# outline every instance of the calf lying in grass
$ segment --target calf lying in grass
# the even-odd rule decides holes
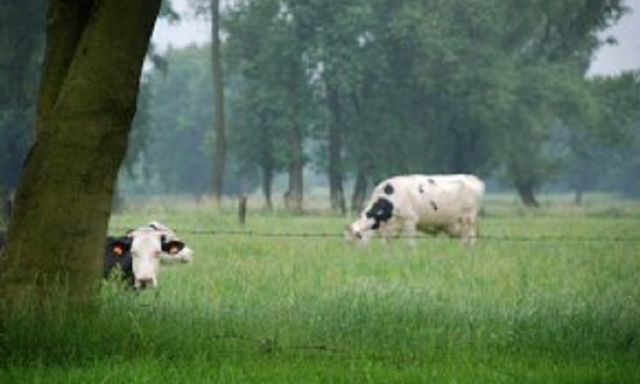
[[[157,222],[153,222],[148,226],[129,231],[124,237],[108,237],[105,252],[104,274],[105,278],[111,277],[114,271],[119,270],[120,278],[137,289],[157,286],[160,263],[174,263],[178,262],[187,263],[192,261],[194,252],[182,242],[172,230]]]

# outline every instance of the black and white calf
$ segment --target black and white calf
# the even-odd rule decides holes
[[[405,235],[413,245],[416,230],[427,233],[437,233],[442,231],[453,237],[461,238],[465,244],[473,244],[478,236],[478,225],[477,220],[485,190],[484,183],[474,175],[405,175],[387,179],[376,186],[369,203],[358,219],[347,227],[346,234],[347,239],[354,242],[365,243],[376,233],[384,239]]]
[[[193,257],[193,251],[189,248],[167,227],[155,221],[148,226],[129,231],[125,237],[111,237],[107,239],[105,254],[104,277],[110,277],[115,270],[119,269],[123,279],[136,288],[156,287],[158,283],[158,274],[161,263],[190,262]]]

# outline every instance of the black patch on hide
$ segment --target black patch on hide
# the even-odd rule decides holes
[[[430,200],[430,203],[433,209],[436,211],[438,210],[438,206],[436,204],[433,200]]]
[[[108,237],[105,252],[103,276],[108,279],[117,268],[121,271],[120,276],[128,285],[133,286],[134,282],[134,276],[132,266],[132,257],[130,249],[132,239],[128,237]],[[116,247],[121,247],[121,251],[116,251]]]
[[[371,218],[375,220],[375,224],[370,228],[374,230],[379,228],[381,223],[388,221],[392,217],[394,205],[388,200],[384,198],[379,198],[366,213],[366,218]]]
[[[384,192],[385,194],[390,195],[394,193],[394,187],[390,184],[386,184],[384,188]]]

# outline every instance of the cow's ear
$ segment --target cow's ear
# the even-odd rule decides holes
[[[128,252],[129,252],[131,247],[131,243],[130,241],[122,240],[114,240],[116,241],[112,241],[109,245],[111,252],[116,255],[119,256],[123,256]]]
[[[166,241],[163,235],[162,242],[162,251],[169,254],[174,255],[180,252],[185,246],[185,245],[182,241],[176,240]]]

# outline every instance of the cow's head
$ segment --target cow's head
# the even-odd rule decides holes
[[[194,251],[186,245],[177,253],[163,253],[161,260],[165,263],[174,263],[179,262],[184,263],[188,263],[192,261],[194,256]],[[167,226],[157,221],[151,221],[148,226],[153,229],[165,236],[167,240],[173,240],[180,241],[180,240],[174,231]]]
[[[138,288],[157,287],[157,282],[161,255],[165,253],[174,255],[180,252],[185,246],[183,242],[176,240],[169,240],[161,233],[151,228],[142,228],[128,233],[126,240],[122,241],[114,242],[112,246],[115,253],[130,252],[132,260],[132,267],[134,278],[134,287]]]
[[[373,234],[374,231],[379,229],[381,225],[388,222],[393,216],[393,211],[394,207],[392,202],[385,198],[383,196],[377,200],[366,210],[362,214],[359,219],[354,222],[346,228],[345,236],[348,241],[358,243],[368,243]]]

